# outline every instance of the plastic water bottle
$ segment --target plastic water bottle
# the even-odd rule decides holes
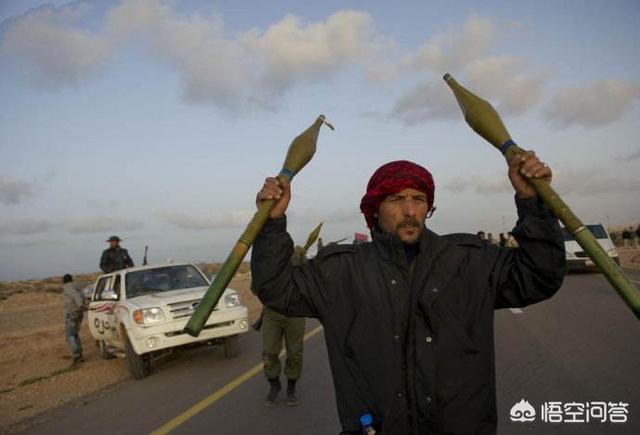
[[[365,435],[376,435],[376,431],[372,424],[373,424],[373,420],[372,415],[367,413],[368,414],[364,414],[360,417],[360,421],[362,428],[362,434]]]

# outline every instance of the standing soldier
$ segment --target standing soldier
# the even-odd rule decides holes
[[[84,313],[85,301],[84,297],[76,287],[73,281],[72,275],[66,274],[63,278],[63,292],[65,312],[65,336],[71,352],[73,356],[73,361],[74,365],[84,362],[79,332]]]
[[[126,249],[121,248],[119,244],[121,240],[118,236],[111,236],[107,241],[111,247],[103,251],[100,263],[101,270],[105,273],[110,273],[122,269],[135,266]]]
[[[286,406],[294,406],[298,404],[298,399],[296,393],[296,383],[301,375],[303,360],[303,340],[305,328],[305,317],[288,317],[265,306],[262,320],[264,373],[270,385],[270,389],[265,402],[265,406],[270,407],[274,406],[278,395],[282,387],[280,381],[281,364],[279,355],[282,348],[282,341],[285,340],[286,358],[284,373],[288,380],[287,387]],[[305,250],[300,246],[296,246],[291,259],[293,266],[298,266],[306,262]]]

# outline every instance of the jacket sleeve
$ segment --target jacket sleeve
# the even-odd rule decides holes
[[[560,230],[558,221],[538,197],[523,199],[516,195],[515,199],[518,212],[518,220],[512,233],[518,243],[518,247],[495,249],[495,255],[489,278],[491,288],[494,294],[494,308],[523,307],[550,298],[560,287],[564,278],[566,267],[564,240]]]
[[[294,248],[292,239],[286,230],[286,216],[278,219],[269,219],[256,239],[252,249],[251,261],[252,283],[255,292],[263,304],[276,311],[291,317],[313,317],[322,319],[328,303],[323,281],[323,274],[321,270],[321,261],[316,258],[298,266],[293,266],[291,260]]]

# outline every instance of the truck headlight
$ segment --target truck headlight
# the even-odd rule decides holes
[[[233,308],[241,305],[241,302],[240,297],[237,293],[233,293],[225,296],[224,300],[225,302],[225,307],[228,308]]]
[[[134,311],[133,318],[135,322],[142,325],[147,324],[154,323],[165,320],[165,316],[161,308],[157,307],[152,307]]]

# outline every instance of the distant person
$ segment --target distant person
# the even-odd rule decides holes
[[[479,231],[478,230],[477,235],[481,240],[486,240],[486,236],[484,231]]]
[[[629,227],[624,229],[622,235],[624,246],[626,248],[630,248],[631,246],[631,227]]]
[[[490,243],[495,245],[496,244],[496,240],[494,238],[492,233],[488,233],[487,236],[486,241]]]
[[[635,246],[638,247],[638,243],[640,242],[640,225],[639,223],[635,231]]]
[[[501,247],[505,247],[506,245],[507,239],[504,233],[500,233],[499,238],[499,246]]]
[[[101,257],[100,268],[104,273],[108,273],[134,266],[134,264],[126,249],[120,247],[121,239],[117,236],[111,236],[107,241],[110,245],[109,249],[104,250]]]
[[[270,385],[270,388],[264,403],[265,407],[273,407],[282,388],[280,380],[281,367],[280,356],[284,340],[286,352],[286,358],[284,373],[287,379],[286,406],[294,406],[298,404],[298,399],[296,389],[296,384],[302,373],[303,359],[303,341],[305,330],[305,317],[289,317],[265,306],[263,310],[261,326],[263,337],[263,351],[264,373]],[[305,253],[302,247],[296,246],[291,261],[294,267],[306,263]]]
[[[84,313],[85,303],[85,298],[73,282],[73,276],[67,273],[63,278],[63,291],[65,314],[65,334],[68,345],[73,357],[73,364],[79,364],[83,362],[82,347],[80,339],[80,328]]]
[[[512,248],[516,248],[518,247],[518,243],[511,232],[508,232],[507,235],[506,247]]]

